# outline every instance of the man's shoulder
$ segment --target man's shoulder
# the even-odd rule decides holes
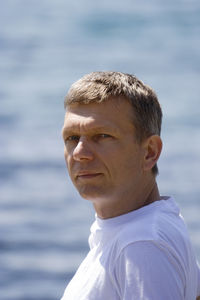
[[[170,209],[164,205],[159,203],[150,209],[146,209],[145,213],[136,214],[132,220],[124,225],[118,232],[116,236],[115,245],[118,252],[121,252],[127,245],[143,241],[148,242],[154,242],[155,244],[173,248],[174,241],[181,243],[187,242],[187,230],[183,221],[180,217],[178,212]]]
[[[158,240],[158,229],[157,231],[159,221],[157,216],[155,215],[157,214],[151,213],[153,214],[143,215],[128,223],[123,226],[118,232],[116,236],[116,245],[118,249],[119,252],[129,244],[130,244],[143,241],[147,241]]]

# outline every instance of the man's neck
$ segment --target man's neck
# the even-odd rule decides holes
[[[122,195],[119,197],[119,195],[104,200],[102,205],[101,201],[94,201],[93,204],[98,217],[105,219],[116,217],[130,212],[150,204],[161,199],[156,181],[154,181],[142,190],[141,194],[136,195],[136,194],[132,195],[130,194]],[[120,199],[117,202],[116,197]]]

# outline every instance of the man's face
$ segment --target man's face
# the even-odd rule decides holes
[[[70,177],[75,186],[83,198],[90,200],[96,204],[99,202],[105,205],[109,200],[112,204],[121,202],[128,197],[132,197],[141,187],[143,172],[142,166],[144,154],[142,145],[137,144],[135,130],[132,122],[133,114],[131,105],[125,100],[120,102],[109,99],[103,103],[79,104],[74,104],[69,106],[65,116],[63,131],[63,136],[65,144],[65,158]]]

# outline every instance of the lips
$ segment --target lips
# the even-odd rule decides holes
[[[87,171],[83,171],[85,172],[81,172],[76,175],[76,178],[79,179],[91,179],[99,176],[103,174],[101,173],[93,172],[89,171],[91,172]]]

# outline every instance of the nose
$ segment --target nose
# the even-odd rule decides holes
[[[80,137],[80,138],[75,148],[74,147],[73,156],[74,160],[79,161],[92,160],[93,158],[93,154],[90,143],[89,142],[85,137]]]

